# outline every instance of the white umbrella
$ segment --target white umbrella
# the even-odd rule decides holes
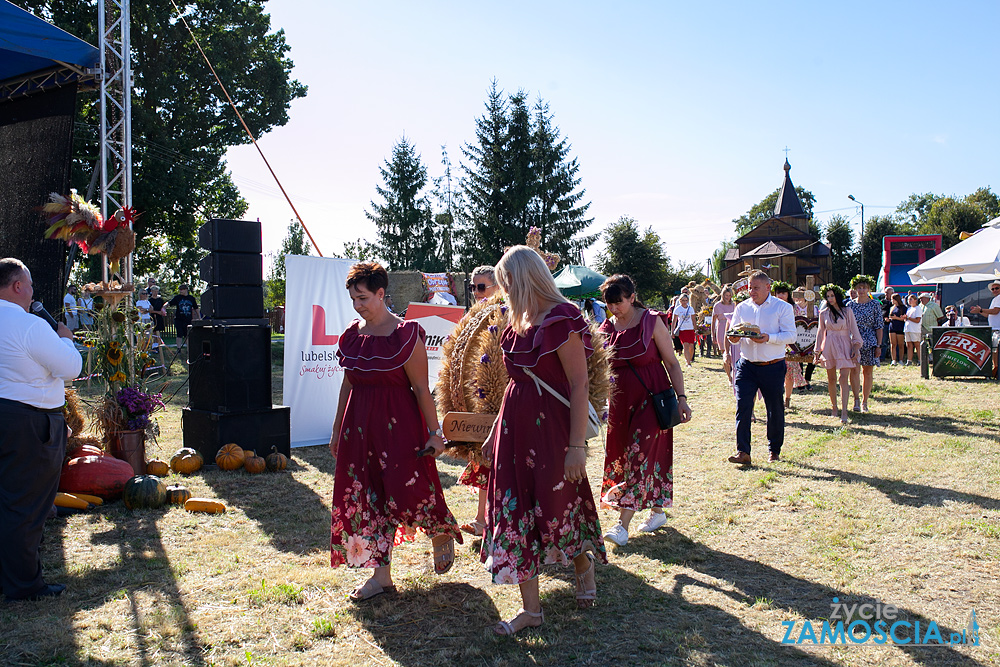
[[[963,282],[973,282],[1000,279],[1000,216],[990,221],[972,236],[908,271],[911,282],[915,285],[933,283],[958,283],[960,278]]]

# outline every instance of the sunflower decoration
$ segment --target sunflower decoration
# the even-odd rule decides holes
[[[96,375],[106,388],[96,407],[92,407],[93,415],[92,423],[98,432],[105,437],[114,432],[142,428],[149,434],[156,434],[156,424],[150,415],[163,407],[158,394],[149,393],[146,388],[147,375],[154,362],[147,350],[148,335],[132,316],[134,309],[125,303],[114,305],[106,303],[104,308],[94,311],[95,327],[83,334],[84,344],[92,350]]]
[[[119,366],[123,358],[123,353],[118,341],[112,341],[110,344],[106,353],[106,358],[109,364],[115,367]],[[120,374],[121,373],[117,373],[116,376]]]

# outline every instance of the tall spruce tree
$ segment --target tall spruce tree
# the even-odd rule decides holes
[[[597,239],[597,235],[573,238],[593,221],[585,217],[589,204],[580,204],[585,191],[575,191],[580,182],[577,159],[568,160],[569,145],[553,124],[548,106],[540,99],[531,113],[524,90],[505,98],[493,80],[486,104],[486,113],[476,120],[476,141],[463,146],[462,216],[460,232],[462,264],[496,263],[506,246],[524,243],[531,226],[538,226],[542,231],[542,247],[574,259],[580,250],[590,245]]]
[[[462,189],[464,205],[462,227],[458,233],[463,267],[470,268],[477,263],[485,262],[494,264],[502,254],[505,242],[502,226],[509,218],[506,195],[506,158],[505,149],[508,133],[509,118],[506,100],[494,80],[488,95],[485,114],[476,120],[476,143],[468,143],[461,149],[466,161],[462,166],[465,175],[462,181]]]
[[[377,226],[377,253],[386,260],[391,270],[418,270],[427,271],[439,269],[435,254],[436,245],[430,204],[423,192],[428,180],[427,171],[414,147],[404,136],[393,147],[391,160],[385,160],[385,166],[380,168],[384,184],[375,188],[384,201],[384,205],[371,201],[372,211],[364,213]]]
[[[584,189],[577,190],[582,180],[577,176],[580,167],[576,158],[568,159],[570,148],[567,140],[560,136],[560,131],[553,123],[548,103],[539,98],[534,107],[534,119],[532,139],[533,168],[535,179],[535,196],[533,202],[534,224],[540,228],[543,247],[566,258],[575,258],[582,250],[591,245],[599,238],[597,234],[573,238],[577,234],[586,229],[594,220],[585,216],[591,203],[583,203]]]

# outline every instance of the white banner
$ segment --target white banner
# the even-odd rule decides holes
[[[418,322],[424,329],[426,333],[426,346],[428,361],[429,386],[432,391],[437,383],[439,374],[443,363],[442,350],[445,339],[451,334],[459,320],[463,317],[466,311],[462,306],[448,306],[416,302],[409,302],[404,319]]]
[[[291,407],[291,446],[302,446],[328,443],[337,408],[343,372],[336,358],[339,336],[357,316],[344,285],[350,268],[355,260],[286,255],[286,301],[283,385],[283,403]]]

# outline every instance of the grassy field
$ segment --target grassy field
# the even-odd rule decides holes
[[[609,549],[609,565],[598,568],[599,605],[582,613],[575,608],[570,571],[550,568],[541,577],[545,625],[512,638],[495,638],[489,627],[519,609],[517,588],[492,586],[478,559],[479,540],[467,540],[450,574],[433,576],[428,538],[398,548],[393,566],[399,593],[355,606],[345,596],[368,572],[328,566],[331,460],[325,447],[295,449],[288,473],[258,476],[208,471],[180,480],[197,495],[219,497],[231,507],[227,515],[190,514],[179,508],[130,512],[118,501],[93,512],[50,521],[42,548],[47,579],[69,585],[60,599],[0,606],[0,665],[488,665],[1000,665],[1000,392],[997,384],[980,381],[922,381],[914,368],[877,369],[872,414],[854,416],[846,429],[829,417],[825,381],[793,399],[782,462],[767,465],[762,423],[754,427],[754,467],[735,468],[724,461],[733,448],[733,400],[718,360],[707,359],[685,374],[696,419],[675,431],[675,502],[666,529]],[[902,619],[936,622],[949,632],[962,630],[972,609],[978,613],[981,647],[810,647],[783,645],[784,622],[828,618],[833,597],[849,604],[880,601],[898,606]],[[443,459],[439,468],[449,504],[460,521],[475,515],[475,495],[456,483],[462,463]],[[187,393],[182,387],[161,421],[162,437],[148,452],[167,459],[181,443],[180,412]],[[598,488],[602,457],[593,447],[591,483]],[[169,396],[185,378],[178,363],[164,391]],[[280,396],[280,368],[275,374],[276,402]]]

